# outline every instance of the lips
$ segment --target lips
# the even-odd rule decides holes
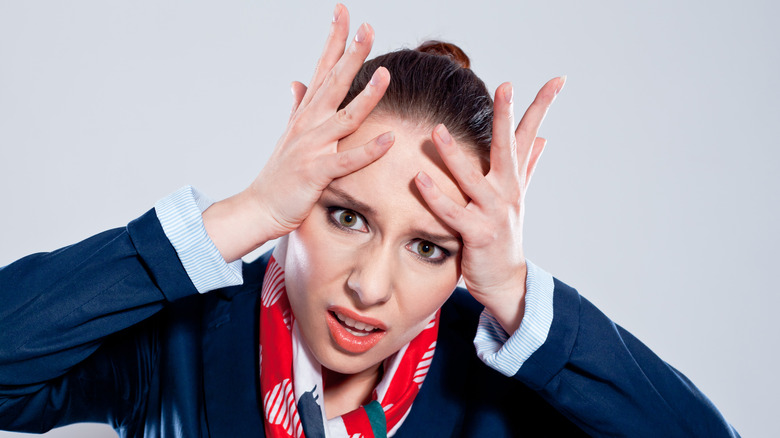
[[[383,337],[386,332],[386,328],[382,322],[377,320],[359,315],[347,309],[334,306],[328,309],[326,318],[332,338],[339,347],[349,353],[362,353],[367,351],[373,347]]]

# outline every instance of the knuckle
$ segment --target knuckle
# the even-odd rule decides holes
[[[312,160],[306,165],[298,169],[299,175],[303,176],[302,180],[308,182],[306,183],[315,188],[327,180],[329,172],[328,171],[322,160]]]
[[[347,153],[343,153],[336,156],[336,166],[341,169],[350,169],[354,164],[354,159],[351,154]]]
[[[507,105],[507,106],[503,112],[503,117],[507,120],[512,121],[514,118],[514,111],[511,105]]]
[[[322,57],[317,60],[314,71],[314,75],[315,77],[322,71],[323,67],[323,65],[325,61],[323,57]]]
[[[485,230],[486,227],[474,227],[470,236],[470,241],[477,246],[484,246],[495,240],[495,233]]]
[[[302,116],[300,112],[295,112],[292,116],[285,134],[285,138],[295,138],[300,137],[304,129],[302,126],[302,122],[301,120]]]
[[[338,63],[332,67],[328,73],[327,78],[327,88],[331,88],[333,87],[340,88],[351,84],[351,78],[346,78],[340,71],[344,68]]]
[[[327,88],[333,85],[337,80],[337,74],[335,68],[330,70],[329,70],[324,80],[325,86]]]
[[[454,222],[458,222],[462,216],[463,210],[454,205],[451,205],[446,208],[444,212],[444,216],[448,219]]]
[[[353,128],[357,128],[357,121],[353,113],[349,109],[347,106],[336,113],[336,120],[342,125],[346,127]]]
[[[468,185],[472,186],[476,186],[480,184],[484,178],[482,174],[478,172],[475,169],[471,169],[464,178],[464,182]]]
[[[523,203],[522,190],[520,187],[514,187],[508,191],[506,195],[508,199],[502,210],[513,212],[518,210],[522,207]]]

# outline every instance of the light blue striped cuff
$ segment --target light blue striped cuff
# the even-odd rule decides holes
[[[202,213],[214,202],[190,186],[186,186],[158,201],[155,205],[156,214],[166,235],[176,251],[183,266],[198,292],[203,293],[220,288],[243,284],[241,259],[230,263],[226,262],[206,232],[202,219]]]
[[[511,337],[507,334],[495,318],[486,309],[482,312],[474,342],[478,356],[485,364],[507,376],[514,376],[526,360],[545,342],[550,329],[553,317],[553,293],[554,289],[553,276],[526,259],[527,269],[525,304],[525,311],[519,328]]]

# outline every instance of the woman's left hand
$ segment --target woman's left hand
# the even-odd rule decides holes
[[[497,320],[508,334],[512,334],[518,329],[524,313],[525,286],[527,269],[523,253],[522,236],[525,194],[534,169],[546,143],[545,139],[537,137],[537,133],[549,107],[565,83],[565,76],[550,80],[541,89],[514,131],[512,86],[507,82],[496,89],[489,171],[485,176],[476,164],[472,154],[457,145],[443,125],[438,125],[434,130],[432,139],[441,157],[461,189],[471,200],[463,206],[442,193],[434,181],[423,171],[418,174],[415,182],[426,203],[439,218],[461,235],[463,244],[461,270],[467,289]]]

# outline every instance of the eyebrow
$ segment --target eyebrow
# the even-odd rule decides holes
[[[346,192],[330,185],[325,190],[331,193],[340,199],[344,206],[352,210],[354,210],[370,216],[376,216],[376,210],[367,204],[356,199]],[[440,243],[450,242],[460,244],[460,239],[459,238],[450,234],[439,234],[416,228],[412,230],[413,234],[417,235],[420,239],[439,244]]]
[[[328,186],[324,191],[329,191],[341,199],[341,201],[345,204],[344,206],[362,213],[370,215],[376,215],[376,210],[364,203],[356,199],[349,194],[339,189],[332,186]]]
[[[460,244],[460,239],[450,234],[437,234],[422,230],[416,228],[413,232],[417,235],[423,240],[438,244],[449,242]]]

